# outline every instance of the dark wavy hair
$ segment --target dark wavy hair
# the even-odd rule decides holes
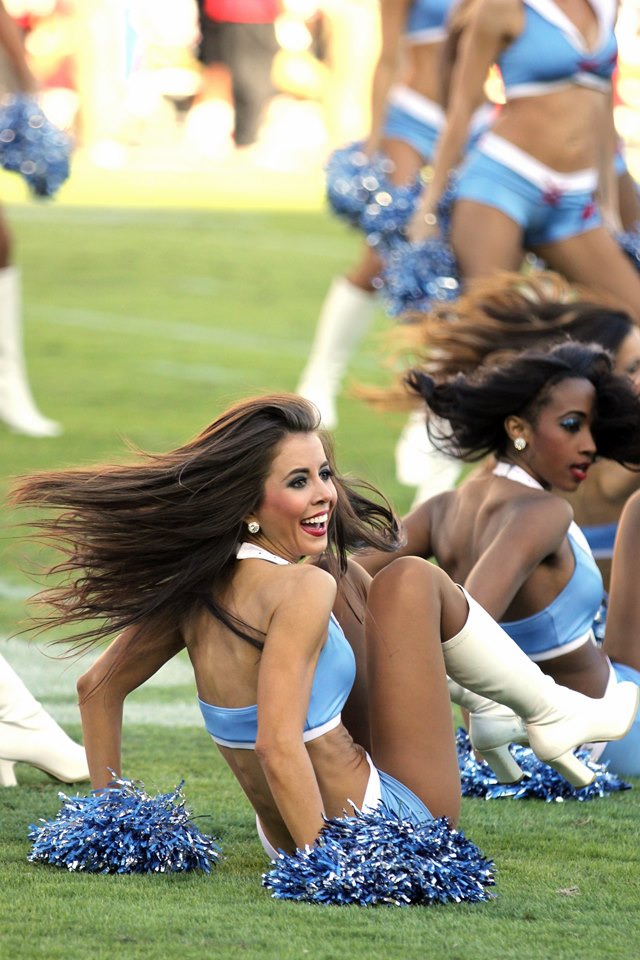
[[[338,501],[329,525],[326,565],[338,578],[346,569],[348,552],[367,546],[392,551],[399,540],[399,524],[388,502],[369,483],[348,480],[337,472],[330,438],[319,429],[319,415],[314,405],[294,394],[278,394],[242,400],[222,414],[189,443],[162,455],[138,451],[138,461],[128,465],[111,465],[36,474],[18,479],[9,495],[10,502],[17,505],[55,508],[54,516],[34,522],[32,537],[55,547],[65,558],[47,572],[62,577],[61,583],[38,594],[35,600],[49,609],[30,629],[40,632],[54,626],[84,625],[73,640],[76,647],[87,647],[130,626],[179,627],[191,613],[203,606],[242,638],[261,648],[252,630],[232,616],[215,600],[215,589],[229,579],[236,559],[236,547],[246,534],[245,518],[259,505],[268,473],[281,441],[289,434],[318,432],[334,475]]]
[[[596,407],[592,431],[599,455],[631,467],[640,465],[640,402],[627,378],[613,373],[611,356],[597,344],[585,344],[569,341],[544,350],[530,350],[502,365],[480,367],[470,374],[458,374],[440,383],[420,369],[410,371],[406,379],[408,388],[423,398],[427,405],[427,429],[436,448],[467,462],[475,462],[490,454],[501,456],[506,452],[508,440],[503,421],[510,415],[521,415],[534,424],[541,410],[549,401],[552,389],[567,379],[586,379],[594,385],[596,396]],[[436,414],[435,423],[429,414]]]

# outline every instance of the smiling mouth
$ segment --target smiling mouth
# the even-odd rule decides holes
[[[301,525],[305,531],[314,536],[322,536],[326,534],[329,517],[329,513],[325,512],[301,521]]]

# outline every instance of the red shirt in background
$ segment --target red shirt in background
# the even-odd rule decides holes
[[[272,23],[276,18],[279,12],[279,0],[204,0],[204,11],[207,17],[217,22],[248,23]]]

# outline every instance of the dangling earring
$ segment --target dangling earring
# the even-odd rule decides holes
[[[513,445],[516,451],[521,452],[525,449],[527,445],[527,441],[522,437],[516,437],[513,442]]]
[[[250,521],[247,525],[248,531],[253,534],[257,534],[260,530],[260,526],[258,522],[254,520],[255,521]]]

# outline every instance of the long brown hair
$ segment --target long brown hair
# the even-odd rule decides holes
[[[179,627],[190,613],[202,605],[241,637],[261,647],[246,625],[230,616],[216,601],[213,589],[228,580],[236,559],[236,547],[246,533],[245,519],[260,503],[265,481],[280,442],[289,434],[318,431],[319,417],[314,405],[294,394],[275,394],[241,401],[223,413],[191,441],[165,454],[138,453],[138,462],[36,474],[18,479],[9,496],[14,504],[54,508],[54,516],[35,521],[33,536],[55,547],[65,557],[47,572],[62,578],[61,583],[43,591],[34,599],[48,608],[43,616],[34,618],[34,630],[81,624],[83,629],[73,637],[76,646],[84,647],[133,625],[152,624],[163,630]],[[339,497],[330,524],[326,564],[337,577],[346,569],[348,552],[366,545],[389,550],[397,545],[399,525],[388,502],[367,484],[348,481],[337,472],[329,438],[319,430]]]
[[[461,373],[470,374],[480,366],[506,363],[517,352],[572,339],[584,343],[598,343],[614,355],[634,326],[633,318],[616,304],[592,292],[571,284],[563,276],[551,271],[541,271],[528,275],[503,271],[486,278],[478,278],[469,282],[463,295],[454,302],[440,304],[427,314],[408,315],[409,322],[397,328],[392,335],[391,362],[395,368],[418,368],[438,382]],[[418,405],[406,388],[404,370],[392,386],[384,388],[361,388],[357,393],[374,405],[391,409]]]
[[[529,276],[505,272],[472,281],[464,295],[451,305],[444,304],[423,318],[414,330],[415,340],[422,355],[419,361],[425,371],[438,380],[447,378],[460,372],[468,373],[485,363],[503,363],[514,353],[539,346],[541,342],[558,342],[571,338],[584,343],[598,343],[614,354],[635,324],[628,313],[598,298],[596,294],[575,287],[558,274],[550,271],[542,271]]]

